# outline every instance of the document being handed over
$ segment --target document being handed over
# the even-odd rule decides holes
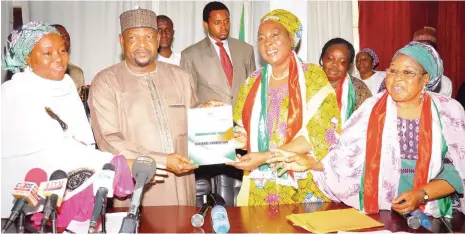
[[[225,106],[206,108],[197,108],[188,110],[188,154],[194,165],[202,165],[221,164],[228,162],[235,161],[235,150],[233,138],[234,138],[232,114],[232,109],[231,105],[225,105]]]

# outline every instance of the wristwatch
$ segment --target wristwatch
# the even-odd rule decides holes
[[[422,202],[426,204],[429,200],[429,196],[424,189],[421,189],[421,190],[423,193],[423,199],[425,200]]]

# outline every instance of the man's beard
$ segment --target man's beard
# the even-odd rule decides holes
[[[139,61],[139,60],[135,58],[135,60],[134,60],[137,65],[141,67],[145,67],[151,64],[154,60],[153,58],[146,61]]]

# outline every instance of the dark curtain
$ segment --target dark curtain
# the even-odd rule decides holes
[[[412,31],[409,24],[411,16],[410,5],[409,1],[394,1],[390,2],[376,1],[359,1],[359,24],[360,48],[371,48],[377,53],[380,62],[376,70],[384,70],[388,67],[394,53],[400,48],[411,40],[412,36]]]
[[[412,40],[414,32],[426,26],[430,26],[437,29],[437,37],[438,51],[444,62],[445,75],[449,77],[453,83],[453,97],[463,82],[465,82],[465,45],[465,12],[465,2],[441,1],[386,1],[382,2],[376,1],[359,1],[359,20],[360,48],[371,48],[376,51],[380,59],[380,63],[376,70],[383,70],[387,68],[395,52],[403,46]]]
[[[438,35],[438,49],[444,63],[444,72],[451,80],[453,84],[453,96],[455,96],[460,87],[465,81],[465,2],[444,2],[440,1],[438,9],[438,27],[437,31]]]

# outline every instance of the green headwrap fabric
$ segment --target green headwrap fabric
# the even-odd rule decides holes
[[[6,45],[3,52],[2,69],[11,71],[15,73],[19,72],[27,66],[26,62],[26,58],[32,50],[37,42],[46,35],[50,33],[55,33],[60,35],[56,28],[48,24],[34,21],[29,23],[22,26],[21,29],[13,31],[8,37]]]
[[[411,57],[421,64],[425,70],[430,76],[429,81],[426,87],[429,90],[434,90],[437,86],[443,74],[443,63],[437,51],[431,46],[422,43],[416,42],[410,42],[410,43],[396,52],[395,57],[401,54]]]
[[[303,31],[302,25],[300,21],[297,16],[296,16],[292,13],[286,10],[282,9],[276,9],[264,15],[260,21],[260,24],[266,21],[271,20],[272,20],[282,25],[290,34],[293,38],[292,47],[294,50],[298,45],[301,39],[302,35],[302,29]]]

